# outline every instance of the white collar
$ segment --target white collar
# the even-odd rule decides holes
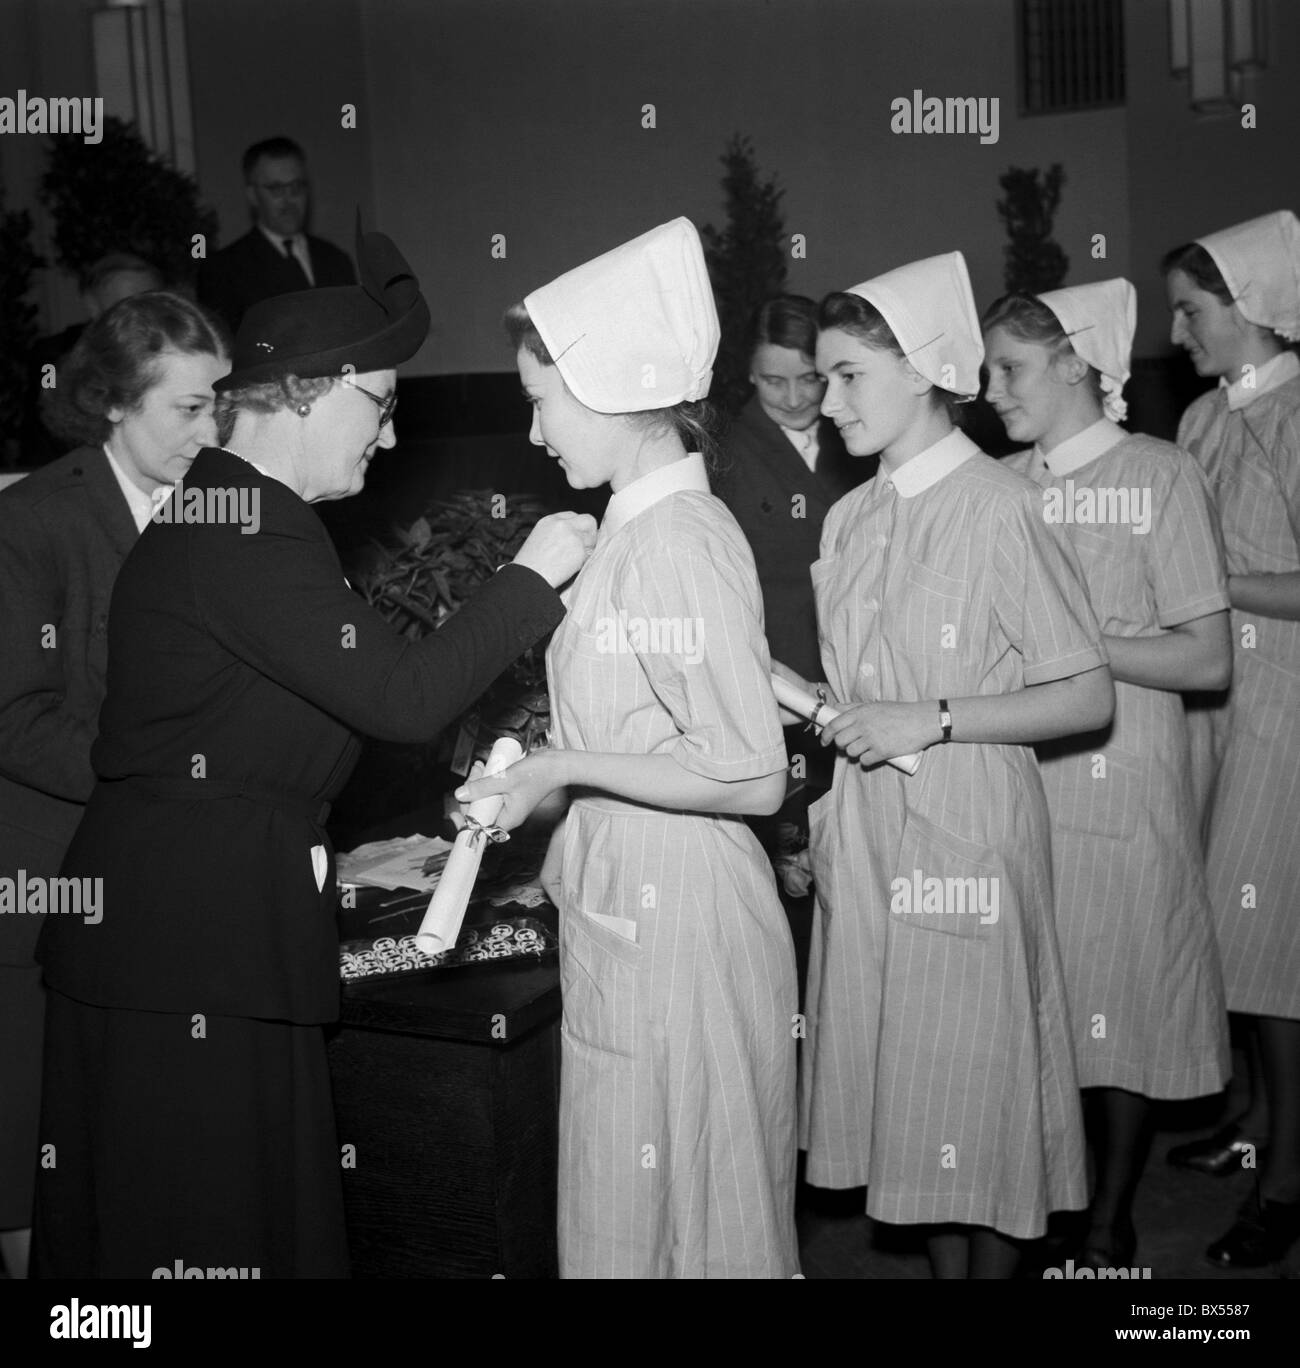
[[[891,484],[900,496],[906,498],[914,497],[936,484],[974,455],[979,454],[980,448],[960,429],[954,428],[948,435],[909,459],[891,477],[881,472],[885,484]]]
[[[1044,470],[1052,476],[1060,478],[1068,476],[1098,458],[1125,438],[1126,432],[1115,423],[1104,417],[1062,442],[1049,453],[1044,453],[1039,445],[1034,444],[1032,465],[1035,469]]]
[[[106,442],[101,446],[121,490],[138,533],[143,531],[151,519],[154,509],[160,506],[174,491],[174,485],[161,485],[153,495],[147,494],[131,480],[122,466],[114,458]]]
[[[1254,369],[1254,384],[1248,388],[1242,378],[1230,383],[1222,375],[1219,380],[1219,387],[1227,390],[1228,409],[1235,411],[1247,406],[1262,394],[1283,384],[1300,375],[1300,361],[1294,352],[1288,350],[1280,353]]]
[[[698,453],[690,453],[685,457],[658,468],[632,482],[611,496],[600,529],[600,539],[605,540],[642,512],[670,494],[685,491],[711,492],[703,457]]]

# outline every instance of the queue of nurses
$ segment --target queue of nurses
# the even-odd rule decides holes
[[[1097,1090],[1097,1179],[1081,1257],[1101,1267],[1133,1255],[1131,1204],[1149,1133],[1149,1101],[1221,1089],[1228,1064],[1216,930],[1226,922],[1200,867],[1187,735],[1175,693],[1222,686],[1229,668],[1224,614],[1239,592],[1283,609],[1289,581],[1258,586],[1249,554],[1225,586],[1215,512],[1199,468],[1179,449],[1117,428],[1134,316],[1125,281],[998,303],[987,317],[992,398],[1014,436],[1035,446],[1011,464],[991,461],[953,425],[954,406],[976,396],[985,344],[960,253],[908,264],[822,301],[815,361],[828,386],[822,403],[853,455],[880,454],[880,474],[831,509],[812,574],[826,682],[803,680],[778,661],[771,667],[839,708],[822,739],[837,752],[834,786],[809,814],[817,903],[799,1127],[812,1184],[868,1188],[868,1212],[882,1221],[926,1224],[936,1276],[1009,1276],[1051,1211],[1088,1206],[1078,1085]],[[560,746],[462,792],[507,794],[507,827],[545,802],[569,808],[547,864],[562,912],[566,1090],[562,1105],[561,1258],[568,1274],[784,1276],[797,1266],[790,1241],[792,1140],[782,1100],[792,1061],[778,1029],[791,998],[789,951],[762,859],[732,814],[771,810],[779,751],[753,563],[732,519],[701,483],[700,438],[681,405],[705,393],[716,333],[691,226],[679,219],[531,295],[511,323],[538,444],[561,461],[572,484],[611,483],[614,494],[597,549],[568,594],[570,615],[549,654]],[[635,615],[701,614],[702,661],[598,648],[601,624]],[[1145,525],[1054,522],[1047,513],[1063,482],[1149,491]],[[920,890],[977,884],[980,916],[936,905]],[[1219,782],[1212,830],[1245,831]],[[644,381],[666,363],[672,382],[656,407]],[[1257,1217],[1286,1204],[1283,1166]],[[923,751],[915,776],[882,762]],[[1261,1013],[1263,997],[1232,995],[1227,1004]]]

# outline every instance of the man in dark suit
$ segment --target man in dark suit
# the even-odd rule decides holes
[[[309,288],[352,285],[357,281],[353,265],[346,253],[326,240],[306,234],[310,191],[304,152],[289,138],[277,137],[254,144],[245,152],[242,164],[246,195],[255,221],[248,233],[207,260],[200,269],[198,288],[200,301],[224,316],[233,333],[250,306],[264,299]]]

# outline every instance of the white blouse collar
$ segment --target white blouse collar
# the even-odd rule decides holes
[[[685,457],[658,468],[632,482],[611,496],[600,529],[601,540],[607,539],[638,515],[662,499],[676,492],[689,491],[711,492],[708,477],[702,454],[690,453]]]
[[[1050,452],[1044,453],[1039,445],[1035,444],[1032,465],[1038,469],[1045,470],[1054,477],[1066,477],[1098,458],[1125,438],[1126,432],[1110,419],[1102,418],[1058,445]]]
[[[891,484],[902,498],[912,498],[933,486],[973,456],[981,450],[962,430],[954,428],[948,435],[908,460],[890,477],[882,470],[881,477],[886,485]]]
[[[1229,410],[1235,411],[1247,406],[1262,394],[1283,384],[1300,375],[1300,361],[1294,352],[1288,350],[1280,353],[1254,369],[1254,385],[1247,387],[1242,378],[1230,383],[1222,376],[1219,381],[1220,388],[1226,389]]]

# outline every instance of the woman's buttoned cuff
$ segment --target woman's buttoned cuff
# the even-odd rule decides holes
[[[1110,663],[1108,655],[1102,646],[1075,652],[1069,655],[1048,661],[1042,661],[1025,667],[1023,675],[1026,686],[1046,683],[1070,677]]]

